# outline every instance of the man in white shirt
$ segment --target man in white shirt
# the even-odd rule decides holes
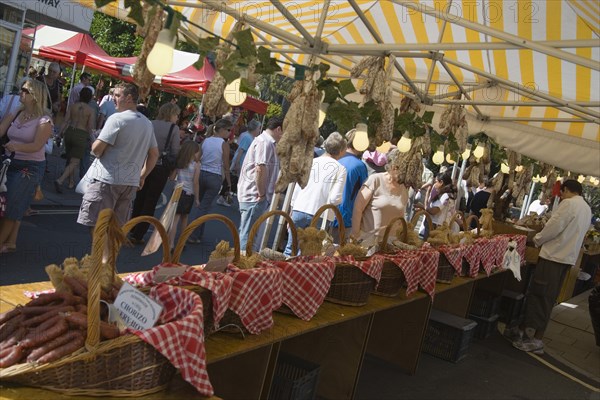
[[[276,152],[276,144],[281,138],[283,134],[283,119],[279,117],[271,117],[266,126],[266,130],[251,143],[241,168],[238,184],[238,197],[240,213],[240,225],[239,230],[241,248],[245,250],[248,239],[253,241],[253,250],[258,252],[260,244],[254,238],[248,238],[250,229],[260,216],[265,213],[268,209],[274,193],[275,185],[279,171],[279,162]],[[262,237],[262,226],[256,237]]]
[[[325,204],[337,205],[341,203],[347,172],[344,166],[340,164],[337,160],[345,154],[347,146],[347,142],[339,132],[332,132],[324,142],[325,154],[313,159],[310,175],[307,185],[303,188],[296,184],[292,199],[292,211],[291,216],[296,228],[305,228],[309,226],[317,210]],[[288,256],[292,255],[292,238],[291,231],[289,231],[288,240],[284,254]]]
[[[548,209],[548,206],[549,202],[546,198],[545,194],[541,193],[538,199],[537,199],[531,203],[526,214],[529,215],[534,211],[537,215],[541,215],[545,214]]]
[[[523,351],[538,353],[543,353],[543,344],[542,339],[556,300],[568,271],[576,262],[586,233],[591,223],[591,209],[582,196],[582,185],[574,180],[566,180],[561,186],[561,201],[544,227],[534,238],[535,245],[541,246],[540,256],[526,299],[526,307],[525,318],[521,326],[505,330],[504,335],[513,339],[513,346]]]

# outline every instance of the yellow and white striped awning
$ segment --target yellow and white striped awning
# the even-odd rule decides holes
[[[305,64],[323,62],[331,64],[330,77],[347,78],[353,65],[366,55],[393,54],[397,62],[392,85],[397,94],[411,96],[436,109],[458,102],[465,104],[470,116],[470,132],[475,133],[484,130],[502,144],[542,161],[583,173],[600,175],[600,69],[599,6],[596,0],[536,0],[532,1],[470,0],[324,0],[256,1],[234,0],[181,0],[165,2],[180,12],[189,20],[222,37],[226,37],[236,21],[242,19],[252,27],[256,42],[269,48],[277,58],[290,63]],[[199,37],[207,35],[192,24],[182,23],[182,33],[189,37]],[[124,16],[122,0],[102,11]],[[566,155],[580,160],[566,163],[563,143],[570,145]],[[283,65],[284,74],[293,75],[293,67]],[[526,144],[514,138],[515,132],[528,139]],[[463,93],[463,100],[453,100],[458,91]]]

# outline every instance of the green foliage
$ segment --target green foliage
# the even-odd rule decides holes
[[[277,63],[275,58],[270,57],[270,51],[266,48],[264,46],[260,46],[257,50],[257,57],[259,61],[255,67],[255,73],[262,75],[269,75],[281,71],[281,69]]]
[[[271,103],[283,104],[285,96],[290,92],[294,83],[293,79],[277,74],[265,75],[259,77],[258,81],[258,85],[260,92],[260,98],[264,101]]]
[[[251,86],[246,78],[242,78],[241,81],[239,90],[241,91],[239,92],[244,92],[256,97],[260,96],[260,93],[253,87],[255,86]]]
[[[600,188],[587,185],[583,185],[583,197],[588,203],[591,209],[593,215],[600,216]]]
[[[428,131],[432,130],[430,125],[434,114],[432,111],[425,112],[423,116],[418,115],[417,113],[411,112],[399,113],[399,109],[395,109],[394,131],[399,137],[406,132],[413,138],[425,135]]]
[[[90,34],[97,44],[111,56],[118,57],[130,57],[140,53],[143,39],[135,34],[137,28],[132,24],[128,23],[99,12],[95,12],[90,29]]]
[[[145,23],[143,16],[143,10],[142,5],[140,0],[124,0],[124,7],[130,9],[128,16],[131,20],[135,21],[138,25],[143,27]]]
[[[354,128],[357,123],[365,122],[362,119],[358,103],[350,101],[346,103],[340,101],[336,101],[330,105],[327,111],[327,117],[335,123],[339,132],[346,132]]]
[[[266,120],[270,120],[269,119],[274,116],[278,116],[282,115],[282,107],[280,104],[274,103],[269,103],[268,106],[266,116]]]

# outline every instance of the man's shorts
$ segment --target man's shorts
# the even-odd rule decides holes
[[[130,213],[131,203],[136,194],[138,188],[134,186],[120,185],[113,185],[94,180],[88,187],[83,197],[77,221],[80,224],[87,226],[95,226],[100,211],[107,208],[113,209],[118,220],[121,225],[128,221]]]

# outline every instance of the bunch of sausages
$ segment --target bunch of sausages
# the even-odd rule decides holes
[[[45,293],[23,306],[19,306],[5,313],[0,314],[0,368],[6,368],[22,362],[35,363],[47,363],[55,361],[76,351],[83,347],[87,333],[88,320],[87,315],[87,289],[83,283],[74,279],[70,283],[73,293],[63,292]],[[100,335],[102,340],[117,338],[121,334],[116,326],[101,320],[100,325]],[[114,301],[114,295],[104,293],[103,298]]]

